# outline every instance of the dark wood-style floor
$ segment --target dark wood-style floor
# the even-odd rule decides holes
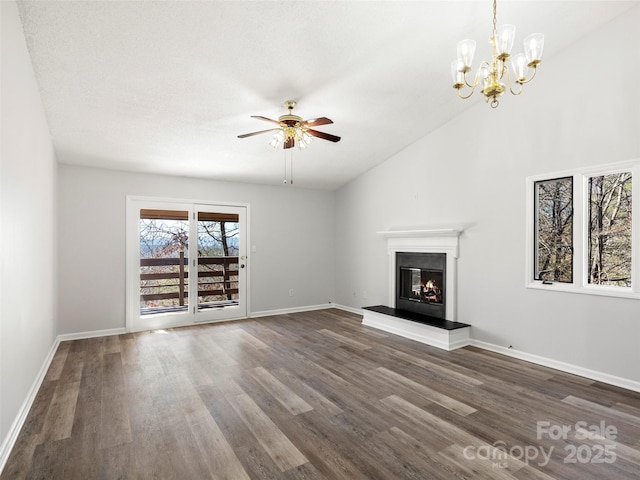
[[[227,479],[530,479],[640,479],[640,394],[470,347],[448,352],[362,326],[358,316],[334,309],[226,323],[64,342],[60,346],[0,479]]]

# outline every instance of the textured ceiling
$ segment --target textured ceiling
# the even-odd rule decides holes
[[[299,102],[294,112],[306,119],[325,115],[335,122],[317,129],[343,137],[338,144],[316,139],[306,151],[293,150],[296,186],[334,190],[450,120],[480,99],[460,101],[451,87],[449,64],[455,57],[456,42],[467,37],[478,41],[477,59],[489,57],[489,46],[483,41],[491,34],[491,0],[448,1],[137,1],[19,1],[20,14],[58,159],[60,163],[276,185],[282,183],[285,152],[268,147],[269,134],[239,140],[236,135],[270,128],[270,124],[249,117],[259,115],[275,118],[287,112],[282,103],[290,98]],[[523,37],[538,30],[544,33],[546,59],[639,2],[635,1],[526,1],[504,0],[498,2],[498,23],[513,23],[518,27],[514,52],[520,51]]]

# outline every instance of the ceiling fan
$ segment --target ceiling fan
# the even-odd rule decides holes
[[[322,125],[333,124],[332,120],[326,117],[320,117],[308,120],[304,120],[299,116],[293,114],[292,111],[296,105],[295,101],[290,100],[283,103],[290,113],[280,116],[277,121],[263,116],[251,116],[251,117],[269,122],[278,125],[278,127],[270,129],[239,135],[238,138],[245,138],[264,133],[274,132],[270,145],[276,148],[282,143],[285,150],[293,147],[297,144],[300,149],[304,149],[311,141],[312,137],[315,137],[334,142],[340,141],[341,137],[315,130],[311,128]]]

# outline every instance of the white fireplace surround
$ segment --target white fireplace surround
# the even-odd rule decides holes
[[[459,239],[462,229],[452,228],[432,229],[390,230],[377,233],[387,238],[387,247],[389,262],[389,305],[392,309],[396,309],[396,253],[400,252],[419,253],[446,253],[446,259],[445,320],[456,322],[457,286],[457,259],[459,255]],[[451,330],[408,320],[376,311],[372,307],[363,309],[363,324],[440,348],[450,351],[470,344],[470,333],[471,327],[467,325]]]
[[[437,229],[391,230],[376,233],[387,238],[387,250],[389,258],[389,306],[396,309],[396,283],[395,279],[396,271],[396,253],[401,252],[424,253],[446,253],[446,281],[445,290],[446,294],[445,307],[445,320],[456,321],[456,309],[457,299],[456,295],[457,277],[457,259],[459,255],[459,237],[462,232],[462,229],[447,228]]]

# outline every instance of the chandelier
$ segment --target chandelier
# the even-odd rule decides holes
[[[457,59],[451,63],[451,67],[454,84],[453,88],[457,89],[459,98],[468,99],[475,91],[477,86],[481,84],[485,100],[493,109],[499,105],[498,97],[502,96],[508,87],[513,95],[518,95],[522,92],[524,84],[530,82],[535,76],[538,66],[541,62],[541,58],[544,42],[544,35],[539,33],[532,34],[524,39],[524,47],[525,53],[519,53],[511,58],[511,51],[515,37],[515,26],[507,24],[497,28],[496,15],[496,0],[493,0],[493,31],[489,41],[492,48],[492,60],[482,62],[471,83],[467,75],[471,70],[471,65],[476,47],[476,41],[469,39],[461,40],[457,45]],[[468,94],[462,92],[466,87],[471,89]]]

